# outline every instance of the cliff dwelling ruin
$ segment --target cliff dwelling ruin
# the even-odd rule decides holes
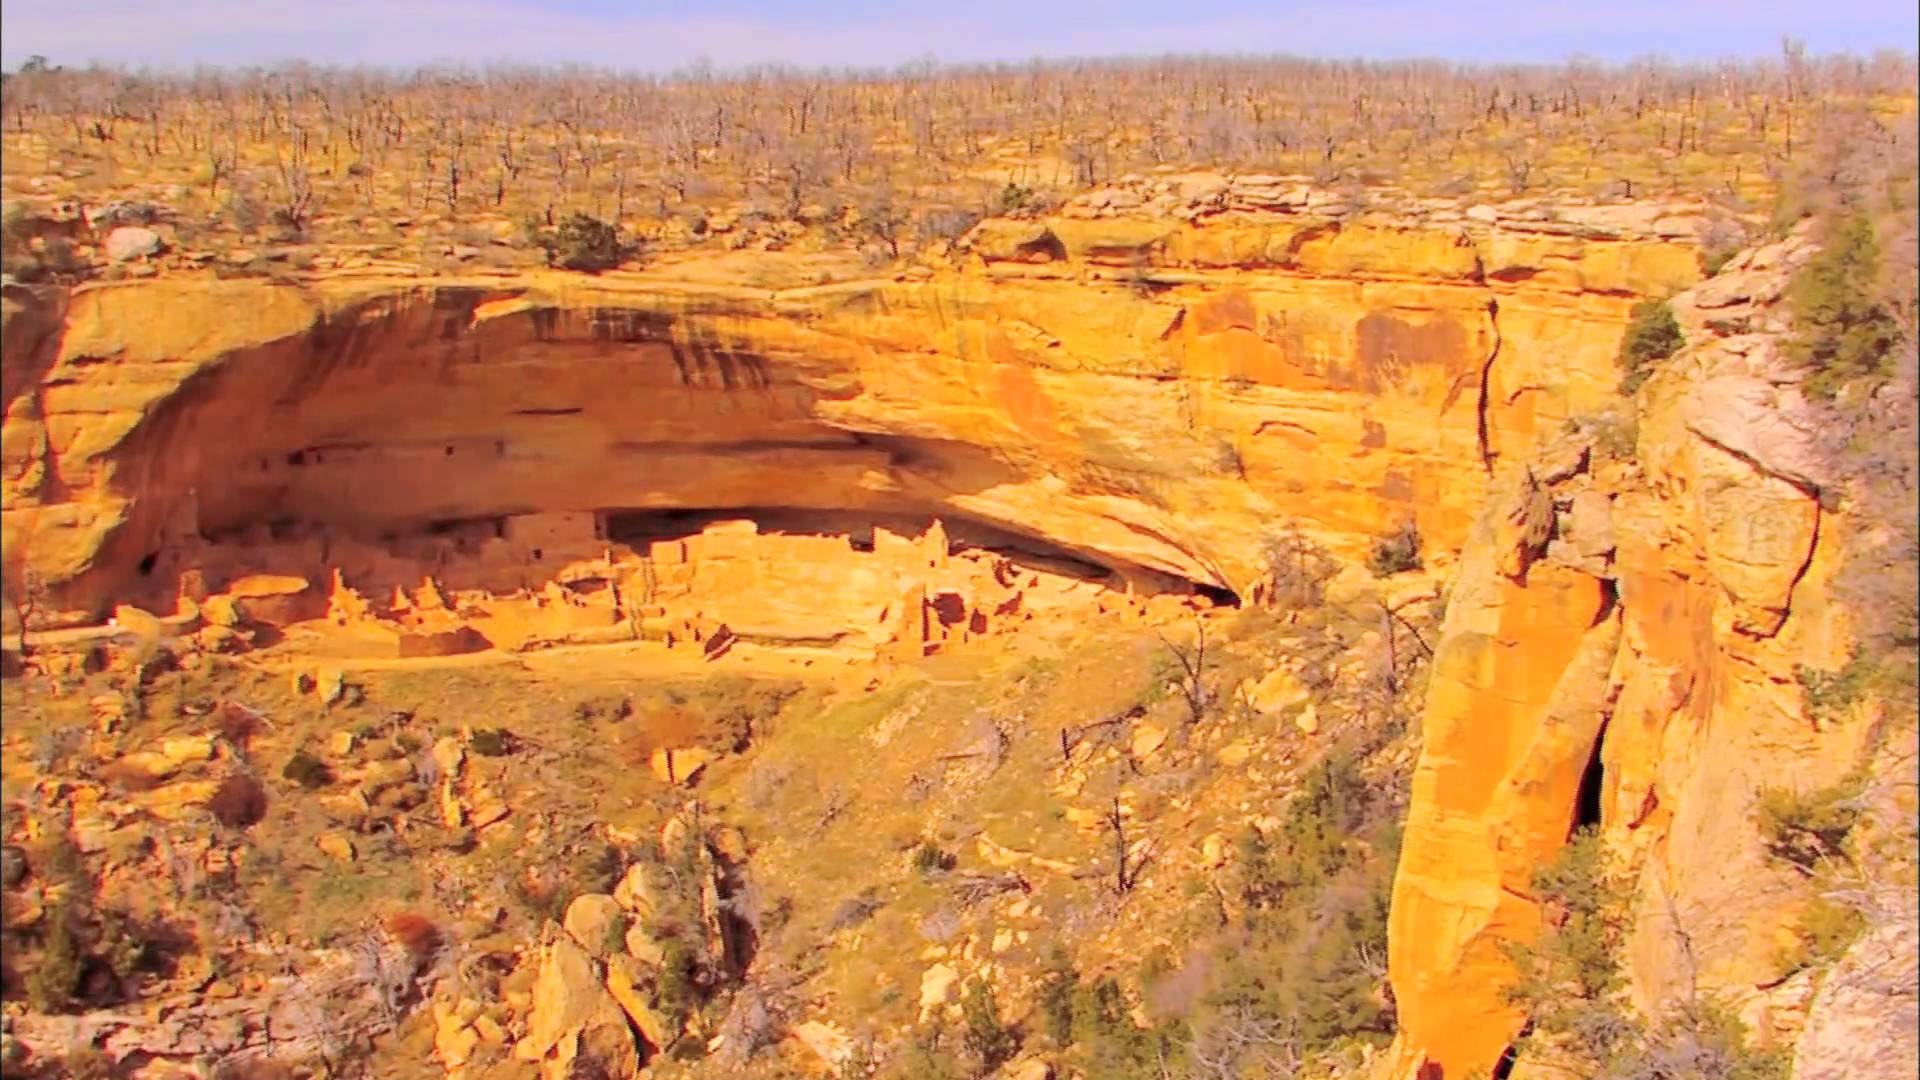
[[[372,539],[329,524],[284,520],[204,536],[189,522],[179,522],[139,566],[156,610],[198,611],[220,637],[249,626],[269,640],[298,627],[305,647],[344,657],[395,658],[641,641],[714,659],[737,647],[782,650],[797,658],[855,661],[926,655],[1039,618],[1051,621],[1104,614],[1126,617],[1191,605],[1235,604],[1233,594],[1139,567],[1097,565],[1040,541],[976,523],[924,515],[777,509],[553,511],[446,520]]]

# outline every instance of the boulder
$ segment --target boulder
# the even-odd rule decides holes
[[[1291,672],[1284,668],[1277,668],[1262,678],[1248,690],[1248,700],[1256,711],[1268,716],[1276,716],[1291,707],[1306,703],[1309,699],[1310,693]]]
[[[402,757],[374,762],[367,766],[361,780],[361,789],[370,800],[387,790],[412,781],[415,777],[415,770],[410,760]]]
[[[114,262],[126,262],[158,254],[162,247],[161,237],[152,229],[134,226],[124,226],[115,229],[107,236],[104,247],[107,257]]]
[[[113,622],[114,627],[144,641],[154,641],[166,636],[166,627],[159,617],[142,609],[123,604],[115,607]]]
[[[163,740],[160,753],[173,765],[178,766],[209,761],[213,759],[215,752],[214,737],[209,735],[170,738]]]
[[[216,780],[195,780],[176,782],[138,795],[131,801],[147,813],[164,821],[180,821],[201,813],[221,786],[221,782]]]
[[[1236,740],[1216,752],[1216,760],[1223,768],[1237,769],[1245,765],[1252,756],[1252,747],[1244,740]]]
[[[470,1024],[463,1022],[458,1012],[446,1002],[435,1002],[432,1010],[435,1023],[434,1048],[443,1065],[449,1070],[459,1069],[469,1061],[480,1042],[480,1037]]]
[[[532,990],[527,1035],[514,1048],[519,1060],[540,1063],[548,1080],[560,1080],[571,1075],[575,1059],[591,1055],[613,1080],[627,1080],[638,1073],[639,1059],[628,1016],[597,975],[592,957],[569,937],[553,939],[541,952],[538,973]]]
[[[808,1021],[795,1025],[790,1034],[827,1067],[837,1073],[843,1070],[852,1053],[853,1047],[852,1040],[843,1032],[831,1024],[818,1021]]]
[[[653,887],[648,878],[645,864],[636,862],[630,866],[612,892],[612,897],[624,908],[643,920],[650,916],[657,906]]]
[[[647,930],[641,923],[636,922],[628,927],[625,937],[625,945],[629,956],[647,967],[658,967],[665,961],[665,948]]]
[[[339,862],[346,863],[354,861],[356,854],[354,846],[348,838],[341,833],[323,833],[316,841],[316,847],[323,853]]]
[[[659,749],[653,753],[650,760],[650,767],[655,776],[663,782],[682,785],[691,784],[696,777],[715,756],[703,748],[694,747],[680,750]]]
[[[1688,430],[1762,472],[1802,489],[1816,489],[1831,481],[1830,469],[1822,463],[1816,440],[1820,422],[1796,389],[1781,388],[1768,379],[1738,371],[1731,362],[1721,364],[1711,376],[1691,384],[1681,406]]]
[[[95,232],[109,230],[116,232],[129,231],[128,227],[147,226],[170,216],[171,212],[168,208],[152,203],[136,201],[117,201],[98,206],[86,208],[84,217]]]
[[[1130,744],[1131,756],[1137,761],[1145,760],[1161,749],[1167,741],[1168,733],[1160,727],[1147,723],[1142,723],[1135,728]]]
[[[608,992],[625,1012],[648,1045],[656,1050],[667,1045],[675,1034],[668,1023],[652,1006],[641,988],[652,981],[647,974],[647,965],[631,956],[616,954],[606,960]]]
[[[612,896],[604,894],[585,894],[573,900],[566,910],[563,920],[564,928],[582,948],[597,959],[603,959],[620,945],[624,930],[625,913],[617,900]]]
[[[1578,493],[1573,499],[1569,511],[1561,523],[1563,535],[1579,555],[1586,559],[1611,555],[1615,548],[1612,520],[1612,503],[1609,497],[1598,491],[1591,490]]]
[[[179,763],[168,759],[163,753],[144,751],[120,755],[110,766],[112,776],[124,782],[138,780],[147,786],[172,778],[179,770]]]
[[[443,736],[435,742],[431,750],[432,759],[441,776],[450,779],[458,776],[465,759],[465,751],[459,740],[452,736]]]
[[[1009,1080],[1054,1080],[1055,1070],[1046,1060],[1038,1058],[1030,1058],[1006,1066],[1004,1074]]]
[[[0,886],[7,888],[15,888],[24,880],[28,872],[28,863],[25,850],[19,846],[8,845],[0,849]]]
[[[957,999],[960,986],[960,975],[955,969],[944,963],[937,963],[923,973],[919,998],[920,1018],[923,1023],[948,1004]]]

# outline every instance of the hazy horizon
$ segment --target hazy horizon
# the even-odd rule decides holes
[[[1914,4],[1877,0],[1710,2],[1681,5],[1632,0],[1617,5],[1549,6],[1510,1],[1444,4],[1375,0],[1338,5],[1276,3],[1261,11],[1204,10],[1169,16],[1165,5],[1138,0],[1040,5],[984,0],[936,14],[881,0],[826,4],[795,0],[747,0],[704,8],[699,15],[670,14],[658,3],[624,4],[609,0],[344,0],[324,7],[217,0],[172,9],[161,19],[136,0],[0,0],[0,63],[12,70],[33,54],[70,67],[96,62],[129,67],[253,66],[287,62],[408,68],[431,64],[567,64],[666,74],[702,61],[724,71],[770,63],[805,68],[892,68],[922,59],[955,64],[1207,54],[1374,60],[1430,59],[1463,63],[1551,63],[1578,55],[1611,64],[1653,55],[1676,63],[1777,56],[1783,36],[1798,39],[1814,54],[1914,51],[1920,18]]]

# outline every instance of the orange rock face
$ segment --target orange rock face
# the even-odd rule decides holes
[[[1407,837],[1395,882],[1390,929],[1390,967],[1404,1041],[1421,1062],[1438,1062],[1449,1076],[1494,1063],[1525,1019],[1500,993],[1512,976],[1501,943],[1533,938],[1540,914],[1528,897],[1533,871],[1551,859],[1573,826],[1577,792],[1604,719],[1604,687],[1620,635],[1607,583],[1579,571],[1544,563],[1531,566],[1520,581],[1501,573],[1501,533],[1488,520],[1468,543],[1433,666],[1423,723],[1423,752],[1414,776]]]
[[[275,547],[299,566],[338,568],[356,590],[404,571],[435,573],[441,538],[525,515],[564,515],[776,508],[936,517],[1014,532],[1045,548],[1132,574],[1240,590],[1259,574],[1262,541],[1278,522],[1296,521],[1350,551],[1412,518],[1435,544],[1458,544],[1486,479],[1483,459],[1516,454],[1611,389],[1616,338],[1635,294],[1683,285],[1697,273],[1690,246],[1652,236],[1550,237],[1501,228],[1320,221],[1272,214],[1229,213],[1190,222],[1060,220],[984,225],[967,256],[931,277],[772,291],[677,281],[673,267],[597,280],[565,275],[441,281],[321,278],[301,286],[174,277],[65,292],[9,290],[6,418],[0,433],[8,559],[36,568],[68,622],[97,618],[113,601],[175,595],[183,575],[198,572],[212,592],[241,575],[281,569],[260,555]],[[584,536],[563,526],[548,542],[522,535],[475,539],[555,555]],[[1001,249],[995,228],[1014,225],[1048,239]]]
[[[1638,395],[1638,442],[1624,460],[1602,461],[1581,435],[1502,476],[1463,551],[1433,669],[1391,917],[1390,964],[1401,1029],[1384,1076],[1465,1076],[1494,1067],[1526,1019],[1504,1000],[1514,976],[1503,943],[1534,941],[1541,919],[1530,881],[1579,824],[1595,825],[1634,892],[1622,965],[1636,1004],[1649,1017],[1698,993],[1719,993],[1769,1039],[1767,989],[1782,982],[1781,932],[1792,915],[1786,872],[1765,857],[1754,814],[1764,787],[1833,784],[1857,759],[1865,724],[1825,730],[1810,717],[1795,678],[1797,665],[1835,669],[1846,657],[1846,613],[1828,589],[1850,521],[1819,507],[1805,412],[1771,335],[1716,333],[1707,321],[1761,324],[1785,272],[1731,319],[1709,285],[1675,299],[1691,347],[1672,358]],[[1772,249],[1743,258],[1745,264],[1782,257]]]

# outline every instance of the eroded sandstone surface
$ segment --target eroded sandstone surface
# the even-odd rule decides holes
[[[538,542],[514,549],[531,574],[459,549],[459,535],[492,530],[500,541],[535,515],[586,514],[600,522],[658,511],[812,510],[1011,533],[1038,553],[1105,566],[1121,585],[1157,592],[1177,583],[1239,593],[1261,575],[1264,546],[1280,523],[1295,523],[1349,554],[1409,522],[1444,550],[1462,542],[1491,469],[1613,393],[1615,342],[1633,301],[1688,284],[1699,274],[1685,215],[1590,222],[1450,214],[1427,220],[1327,216],[1287,190],[1199,184],[1179,215],[1145,216],[1086,201],[1049,220],[984,222],[949,260],[892,278],[772,289],[721,283],[666,264],[639,274],[416,279],[339,273],[277,283],[174,276],[74,290],[7,290],[4,516],[9,557],[45,582],[51,623],[100,622],[118,602],[171,612],[181,591],[220,593],[238,574],[269,571],[381,594],[438,575],[510,588],[550,580]]]
[[[1393,908],[1391,963],[1401,1025],[1393,1076],[1464,1075],[1496,1064],[1526,1019],[1504,996],[1515,977],[1503,943],[1533,940],[1543,914],[1531,882],[1576,826],[1595,826],[1628,865],[1634,898],[1625,968],[1636,1004],[1649,1016],[1706,992],[1727,996],[1763,1044],[1792,1036],[1805,1013],[1804,983],[1790,980],[1781,945],[1794,940],[1793,876],[1767,857],[1754,823],[1759,791],[1772,785],[1807,790],[1834,784],[1861,760],[1865,725],[1824,725],[1809,712],[1796,677],[1801,665],[1829,671],[1846,661],[1848,610],[1831,592],[1849,519],[1823,507],[1809,412],[1779,347],[1781,284],[1808,249],[1797,238],[1754,251],[1674,303],[1690,343],[1639,393],[1637,429],[1604,433],[1581,428],[1529,461],[1506,464],[1467,543],[1438,647]]]

